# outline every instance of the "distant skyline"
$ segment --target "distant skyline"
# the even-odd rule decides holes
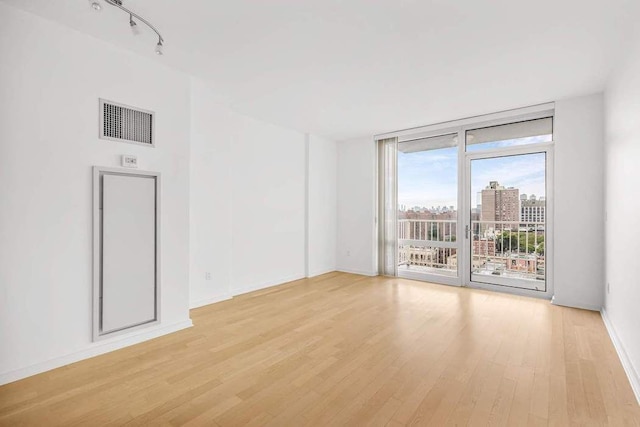
[[[457,193],[458,189],[457,165],[457,147],[410,153],[398,152],[398,203],[409,208],[416,206],[428,207],[453,206],[458,209]],[[471,190],[472,208],[478,204],[477,193],[486,187],[490,181],[498,181],[502,186],[518,188],[521,194],[546,196],[545,185],[545,153],[493,158],[471,161]],[[511,146],[544,141],[547,137],[533,137],[518,140],[502,141],[482,145],[484,149]]]

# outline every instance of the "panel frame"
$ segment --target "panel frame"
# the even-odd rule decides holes
[[[92,285],[92,307],[93,311],[92,322],[92,341],[96,342],[128,334],[157,325],[161,323],[161,242],[161,173],[153,171],[135,170],[120,168],[93,166],[93,199],[92,204],[93,222]],[[102,177],[106,174],[139,177],[149,177],[155,179],[155,311],[155,319],[147,322],[130,327],[109,332],[102,332],[101,327],[102,265],[102,214],[101,210],[102,192]]]
[[[471,204],[471,162],[475,160],[489,159],[493,158],[545,153],[546,204],[545,227],[545,290],[526,289],[508,285],[506,280],[504,284],[482,282],[473,280],[474,278],[478,279],[479,275],[473,274],[471,266],[472,241],[467,236],[464,250],[465,256],[464,273],[465,287],[497,291],[510,294],[547,299],[551,299],[554,293],[554,161],[555,141],[479,151],[467,152],[464,159],[465,182],[464,189],[464,227],[471,229],[471,220],[470,216]],[[519,283],[519,280],[511,280],[511,283]]]

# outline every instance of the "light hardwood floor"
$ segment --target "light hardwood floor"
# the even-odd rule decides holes
[[[195,327],[0,387],[0,425],[205,425],[218,426],[389,425],[640,425],[640,410],[598,313],[555,306],[546,301],[399,279],[332,273],[315,278],[293,282],[191,311]]]

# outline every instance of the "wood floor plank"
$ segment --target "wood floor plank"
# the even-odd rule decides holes
[[[99,426],[103,425],[224,426],[252,425],[291,426],[371,425],[376,426],[425,425],[506,425],[511,426],[640,425],[640,410],[599,313],[550,305],[549,301],[385,277],[368,277],[335,272],[254,292],[190,312],[195,327],[0,387],[0,426]]]

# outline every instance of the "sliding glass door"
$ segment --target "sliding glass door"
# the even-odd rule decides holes
[[[518,293],[549,293],[552,232],[552,197],[553,111],[546,110],[508,118],[476,122],[469,120],[454,126],[438,125],[436,129],[422,129],[402,132],[397,136],[379,141],[380,191],[380,273],[444,284],[500,289]]]

